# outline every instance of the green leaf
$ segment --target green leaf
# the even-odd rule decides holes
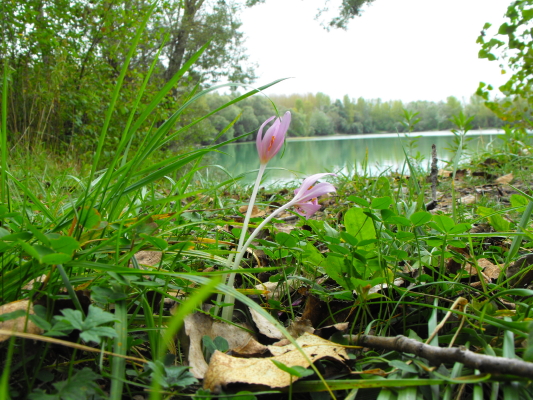
[[[371,206],[371,208],[376,209],[382,209],[380,210],[386,209],[392,204],[392,200],[390,197],[386,196],[384,197],[376,198],[372,199]]]
[[[112,314],[103,310],[100,308],[90,304],[88,314],[85,320],[83,325],[83,329],[91,329],[94,327],[111,322],[117,321],[117,318]]]
[[[409,365],[404,362],[400,360],[392,360],[387,363],[391,366],[391,367],[400,369],[400,370],[411,373],[418,373],[418,371],[416,367],[412,365]]]
[[[370,203],[366,200],[362,198],[355,196],[352,195],[348,197],[347,200],[355,203],[362,206],[363,207],[369,207],[370,205]]]
[[[168,246],[168,242],[165,240],[161,238],[154,236],[149,235],[142,233],[138,235],[150,243],[156,248],[161,251],[167,250]]]
[[[80,248],[80,245],[78,241],[72,237],[68,236],[60,236],[56,239],[50,239],[50,245],[52,249],[59,253],[63,253],[71,256],[74,252]]]
[[[298,366],[290,367],[286,365],[279,361],[272,359],[271,361],[280,369],[288,373],[292,376],[296,376],[296,377],[300,378],[308,376],[313,375],[314,371]]]
[[[99,212],[93,208],[85,207],[79,212],[78,219],[78,223],[86,229],[89,230],[98,228],[101,220],[101,216]]]
[[[431,220],[433,215],[428,212],[424,211],[420,211],[415,213],[411,215],[410,220],[413,224],[415,226],[420,226],[425,224]]]
[[[461,223],[456,225],[450,229],[448,233],[451,234],[458,234],[463,233],[470,230],[471,228],[471,224],[465,223]]]
[[[72,260],[72,258],[70,255],[62,253],[53,253],[42,256],[40,260],[43,264],[50,264],[48,265],[57,264],[64,264]]]
[[[376,239],[376,234],[373,222],[364,212],[361,208],[354,207],[348,210],[345,214],[344,219],[344,223],[346,227],[346,231],[351,235],[355,237],[359,241]],[[365,249],[370,249],[374,247],[373,243],[365,246]]]
[[[95,399],[93,400],[103,399],[103,393],[96,381],[103,378],[86,367],[85,367],[67,380],[52,384],[56,390],[56,393],[50,395],[40,389],[36,390],[28,396],[29,399],[34,400],[80,400]]]
[[[151,370],[150,377],[153,379],[157,377],[159,378],[159,383],[164,389],[175,388],[184,388],[198,383],[197,379],[189,372],[189,366],[183,366],[165,365],[159,360],[155,362],[148,362],[147,365],[148,369]],[[163,372],[158,374],[157,370]]]
[[[455,224],[452,218],[449,217],[444,215],[434,215],[433,218],[434,223],[432,226],[440,232],[443,233],[448,233],[454,228]]]
[[[106,337],[110,338],[117,337],[117,333],[115,329],[110,327],[95,327],[88,330],[82,331],[79,336],[86,342],[94,342],[100,344],[102,337]]]
[[[295,247],[298,243],[297,239],[293,236],[287,233],[283,232],[280,232],[276,234],[275,239],[278,244],[282,246],[289,247]]]
[[[73,328],[81,331],[80,336],[83,340],[90,341],[100,344],[102,337],[116,337],[117,335],[116,331],[112,328],[99,326],[116,320],[114,315],[103,310],[96,306],[90,305],[87,317],[84,321],[82,315],[79,310],[66,309],[60,310],[64,317],[56,316],[53,318],[65,324],[70,324]]]
[[[526,197],[518,194],[512,194],[510,197],[510,201],[512,206],[515,207],[522,207],[515,211],[519,212],[523,212],[524,211],[526,206],[528,205],[529,201]]]
[[[0,322],[2,322],[17,318],[26,316],[26,311],[24,310],[17,310],[12,312],[0,315]]]
[[[402,216],[393,216],[389,218],[387,218],[385,222],[390,223],[391,223],[402,226],[411,226],[411,221],[408,219]]]
[[[344,240],[344,241],[352,246],[357,246],[358,242],[358,241],[355,237],[350,234],[346,232],[341,232],[340,235],[342,240]]]

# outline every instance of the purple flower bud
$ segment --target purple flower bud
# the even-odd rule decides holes
[[[257,149],[260,159],[261,164],[266,164],[273,157],[277,154],[284,142],[285,138],[291,119],[291,115],[288,110],[282,118],[276,118],[273,124],[266,132],[263,137],[263,129],[275,116],[268,119],[262,124],[258,132],[256,142]]]

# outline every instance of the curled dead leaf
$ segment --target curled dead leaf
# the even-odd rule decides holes
[[[513,179],[514,178],[513,173],[509,173],[509,174],[501,176],[495,180],[495,183],[500,184],[510,184]]]
[[[248,351],[257,351],[257,346],[250,342],[255,342],[255,338],[249,333],[250,329],[246,330],[240,327],[214,320],[211,316],[199,313],[187,315],[184,321],[184,327],[179,335],[181,343],[191,369],[191,373],[198,379],[203,379],[208,367],[203,355],[202,344],[202,338],[205,334],[213,339],[218,336],[225,338],[227,340],[230,350],[235,348],[237,352],[245,352],[248,345]]]
[[[234,383],[242,383],[265,386],[273,388],[281,388],[286,387],[299,378],[293,377],[288,373],[278,368],[271,360],[276,360],[289,367],[299,366],[307,369],[315,361],[326,358],[330,360],[339,362],[343,367],[349,358],[343,346],[307,333],[295,340],[300,349],[291,344],[282,347],[268,346],[274,357],[262,358],[237,358],[217,351],[212,356],[204,381],[204,388],[216,393],[229,384]]]
[[[29,313],[26,315],[16,318],[0,322],[0,329],[16,332],[24,332],[34,334],[42,334],[43,330],[36,325],[26,317],[29,314],[34,314],[33,305],[27,300],[20,300],[0,306],[0,316],[21,310]],[[0,335],[0,342],[10,339],[9,336],[5,335]]]
[[[282,332],[273,324],[269,321],[262,315],[255,310],[249,307],[249,311],[252,318],[259,332],[264,335],[272,339],[282,339],[284,336]]]

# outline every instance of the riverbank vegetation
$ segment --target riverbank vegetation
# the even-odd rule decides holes
[[[299,106],[305,115],[306,101],[326,114],[335,106],[323,95],[276,98],[277,113],[257,114],[249,103],[265,101],[255,89],[227,97],[194,80],[216,42],[186,49],[189,57],[158,86],[160,67],[157,54],[147,71],[138,66],[152,55],[143,45],[158,31],[151,15],[168,15],[157,9],[147,9],[143,21],[133,21],[129,7],[68,1],[56,10],[36,10],[15,2],[6,4],[13,41],[20,32],[21,41],[3,54],[0,150],[0,399],[193,399],[320,398],[528,399],[532,397],[533,333],[532,323],[533,237],[531,233],[533,148],[528,110],[523,105],[531,100],[526,45],[531,49],[531,31],[523,29],[533,17],[532,1],[513,2],[497,42],[481,36],[482,55],[494,60],[493,46],[517,50],[509,64],[513,73],[501,102],[490,100],[488,85],[480,85],[479,93],[501,120],[514,123],[505,129],[501,148],[490,147],[461,164],[467,145],[464,135],[476,120],[464,110],[446,123],[455,125],[454,157],[442,171],[425,169],[407,152],[401,173],[388,176],[316,174],[296,187],[262,188],[259,178],[251,194],[232,179],[214,182],[206,178],[201,162],[205,155],[257,131],[258,173],[274,166],[284,138],[298,122]],[[64,66],[66,82],[92,57],[102,60],[102,78],[95,72],[92,83],[111,75],[114,84],[106,87],[106,103],[90,85],[63,91],[55,73]],[[45,155],[31,153],[47,140],[59,153],[64,142],[71,161],[83,155],[92,161],[82,170],[64,170],[59,161],[50,169]],[[60,32],[65,21],[74,27],[57,42],[32,35],[31,26],[15,22],[24,13],[46,32]],[[235,108],[242,107],[217,128],[214,138],[202,137],[209,122]],[[159,155],[178,141],[210,140],[205,146]],[[38,82],[26,81],[16,65],[29,69],[38,66],[50,74]],[[73,126],[62,124],[61,112],[75,117],[86,95],[92,117],[80,113]],[[417,130],[420,108],[403,112],[405,130]],[[92,33],[93,40],[82,40],[76,63],[68,64],[75,36]],[[237,122],[252,111],[257,121],[240,135]],[[182,17],[193,18],[195,1],[185,1]],[[38,48],[37,57],[5,57]],[[13,129],[13,121],[24,121],[26,130]],[[117,35],[111,42],[99,35],[111,31]],[[76,142],[77,130],[84,130],[85,141]],[[20,91],[24,101],[16,103],[11,96]],[[342,102],[345,112],[359,101]],[[79,29],[85,20],[92,21],[88,30]],[[450,98],[442,107],[461,104]],[[381,102],[360,102],[374,106],[381,110]],[[79,6],[74,16],[68,13],[73,5]],[[65,64],[51,61],[64,56]],[[261,86],[264,91],[278,81]]]
[[[150,15],[140,39],[141,45],[131,58],[112,118],[108,120],[105,155],[110,155],[120,140],[120,134],[131,118],[133,109],[142,110],[159,90],[185,65],[188,71],[160,101],[151,116],[132,139],[132,146],[136,147],[177,109],[187,102],[193,92],[213,86],[222,80],[250,84],[255,78],[252,67],[246,63],[237,15],[240,6],[232,2],[217,2],[209,5],[199,0],[187,2],[182,10],[177,2],[160,3],[152,9],[146,4],[122,9],[118,3],[90,3],[81,0],[59,4],[34,2],[8,2],[2,5],[4,41],[3,58],[7,63],[9,90],[6,94],[6,123],[10,148],[24,152],[51,151],[67,159],[77,160],[91,154],[97,147],[109,100],[135,35],[138,15]],[[407,103],[358,98],[356,93],[347,93],[343,99],[332,99],[324,93],[266,97],[258,96],[237,102],[184,131],[166,147],[174,151],[184,151],[196,145],[205,144],[214,139],[221,141],[255,131],[259,123],[275,113],[272,100],[282,113],[289,109],[293,115],[289,136],[304,136],[390,132],[403,132],[405,128],[401,123],[403,109],[419,113],[420,122],[416,127],[417,131],[452,129],[451,117],[461,111],[474,118],[474,128],[500,128],[504,122],[485,107],[481,98],[459,99],[452,96],[442,102],[419,101]],[[236,85],[203,97],[181,117],[175,131],[236,98],[243,92],[242,86]],[[193,63],[193,55],[208,42],[205,52]],[[238,141],[255,140],[253,134]],[[202,22],[191,26],[191,20]],[[140,89],[144,96],[137,98]]]

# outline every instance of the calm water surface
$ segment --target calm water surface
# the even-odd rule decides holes
[[[404,167],[405,159],[403,148],[413,157],[419,152],[424,158],[423,166],[429,168],[432,144],[437,145],[437,156],[442,166],[455,155],[446,149],[453,144],[454,134],[447,132],[418,132],[410,137],[400,134],[375,134],[301,138],[292,138],[287,140],[283,157],[277,156],[269,162],[264,184],[269,185],[291,181],[316,173],[325,172],[333,172],[345,174],[362,173],[376,176],[383,172],[401,172]],[[223,153],[213,154],[209,161],[210,165],[221,165],[233,178],[244,174],[243,183],[252,183],[255,179],[257,169],[259,165],[255,142],[230,144],[221,149]],[[485,131],[472,131],[466,136],[473,139],[468,142],[468,152],[476,152],[488,147],[503,131],[487,130]],[[209,173],[213,173],[218,168],[210,166]]]

